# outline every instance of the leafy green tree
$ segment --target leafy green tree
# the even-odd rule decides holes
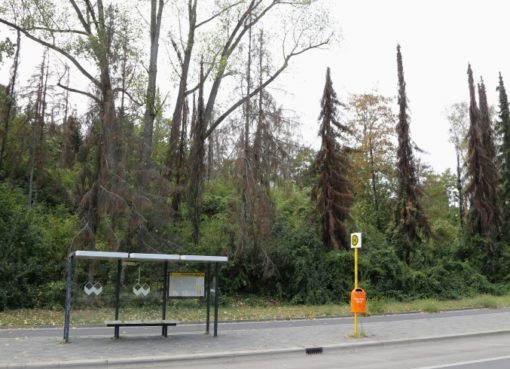
[[[422,186],[425,193],[427,201],[423,203],[423,208],[429,220],[431,229],[434,236],[430,241],[430,244],[447,249],[451,252],[452,246],[456,244],[458,234],[456,201],[456,176],[448,169],[442,173],[435,173],[432,168],[428,168],[422,172],[423,183]]]
[[[458,220],[461,230],[464,226],[465,210],[466,207],[464,193],[465,177],[465,165],[467,154],[467,143],[466,141],[468,125],[468,108],[467,103],[463,102],[454,104],[448,109],[447,118],[450,124],[449,135],[450,133],[450,142],[454,144],[456,155],[456,200],[458,208]]]
[[[319,135],[321,139],[321,147],[317,155],[312,170],[319,176],[312,190],[312,197],[316,203],[316,211],[322,226],[322,234],[324,245],[327,249],[342,250],[349,250],[348,233],[345,223],[349,217],[349,211],[354,201],[353,194],[353,187],[348,174],[350,167],[348,159],[349,148],[341,145],[337,140],[342,139],[342,135],[350,134],[348,127],[340,122],[337,117],[337,108],[340,104],[332,85],[329,67],[327,70],[325,87],[321,103],[321,107]]]
[[[349,102],[348,108],[354,116],[350,119],[349,126],[353,133],[356,149],[353,153],[353,168],[356,174],[354,181],[357,201],[366,201],[371,208],[375,226],[381,231],[385,230],[391,217],[389,202],[394,180],[394,157],[395,147],[393,140],[395,133],[394,129],[396,118],[390,105],[392,99],[376,94],[361,94],[352,96]]]
[[[408,120],[406,87],[403,70],[402,57],[400,50],[400,45],[397,45],[397,54],[399,90],[398,98],[399,110],[398,123],[396,129],[398,137],[397,162],[397,175],[398,181],[395,217],[395,241],[402,246],[402,256],[404,261],[409,265],[411,261],[411,252],[422,242],[422,236],[429,236],[431,233],[429,223],[420,203],[420,199],[422,191],[418,183],[414,156],[409,131],[409,124]]]

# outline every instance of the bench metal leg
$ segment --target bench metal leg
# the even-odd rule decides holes
[[[115,297],[115,320],[119,320],[119,313],[120,291],[121,278],[122,266],[122,262],[119,258],[117,268],[116,286]],[[119,326],[115,326],[114,333],[115,338],[118,339],[119,337]]]
[[[168,261],[165,261],[164,266],[164,278],[163,297],[162,318],[162,320],[166,320],[167,301],[168,289]],[[163,324],[162,329],[162,335],[163,337],[167,337],[168,333],[168,326]]]
[[[206,298],[206,334],[209,334],[210,328],[210,300],[211,280],[210,282],[211,276],[211,264],[207,262],[206,279],[205,277]]]

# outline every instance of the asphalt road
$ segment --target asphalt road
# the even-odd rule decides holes
[[[510,368],[510,356],[505,356],[507,357],[502,357],[483,359],[464,362],[447,365],[430,367],[426,368],[419,368],[422,369],[505,369]]]
[[[293,327],[301,327],[327,325],[352,325],[352,317],[342,317],[338,318],[328,318],[293,320],[285,320],[254,322],[219,322],[219,332],[224,331],[246,329],[269,329]],[[499,309],[495,310],[481,309],[475,309],[473,310],[466,310],[452,311],[435,314],[418,313],[385,315],[381,315],[362,318],[362,321],[369,322],[392,322],[408,320],[431,319],[436,319],[448,317],[469,316],[476,318],[477,315],[491,313],[497,314],[510,312],[510,309]],[[61,337],[63,333],[63,327],[43,327],[41,328],[0,328],[0,338],[33,337]],[[97,326],[78,326],[72,329],[72,335],[83,336],[112,336],[113,328]],[[169,332],[176,333],[186,333],[201,332],[205,330],[205,323],[199,324],[180,324],[175,327],[169,327]],[[124,327],[121,329],[129,334],[131,331],[138,335],[161,335],[161,327],[140,327],[128,328]]]
[[[373,347],[362,347],[350,349],[327,349],[321,354],[307,355],[303,353],[296,353],[276,355],[246,356],[221,359],[194,361],[185,361],[155,364],[137,364],[113,366],[117,369],[161,369],[165,368],[200,369],[258,369],[262,368],[279,369],[336,369],[341,368],[364,369],[487,369],[510,369],[510,334],[494,335],[469,337],[414,343]]]

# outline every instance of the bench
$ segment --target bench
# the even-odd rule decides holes
[[[162,326],[162,335],[167,338],[167,326],[176,326],[179,322],[172,320],[137,320],[131,321],[113,320],[111,321],[105,321],[105,325],[108,327],[115,327],[115,338],[119,338],[119,327],[124,327],[147,326]]]

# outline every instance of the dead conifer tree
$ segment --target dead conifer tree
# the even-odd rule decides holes
[[[316,203],[316,212],[320,219],[324,245],[327,249],[342,250],[349,250],[348,233],[345,223],[349,217],[350,208],[354,201],[353,194],[353,187],[348,177],[349,167],[348,156],[349,148],[341,145],[337,140],[342,138],[342,134],[349,134],[350,130],[344,125],[340,123],[337,117],[337,108],[340,104],[333,87],[330,75],[330,70],[328,67],[326,77],[326,82],[321,103],[322,110],[319,118],[321,122],[319,132],[321,139],[321,147],[313,165],[313,171],[318,177],[312,191],[312,198]]]
[[[400,44],[397,48],[398,80],[399,88],[398,100],[399,108],[398,123],[396,129],[398,138],[397,161],[397,176],[398,180],[397,199],[395,214],[395,230],[394,239],[405,262],[410,265],[412,251],[421,241],[423,236],[428,237],[431,233],[428,221],[420,204],[419,200],[422,194],[417,178],[417,173],[409,129],[409,119],[407,108],[406,84],[404,78],[402,58],[400,50]]]
[[[499,118],[497,122],[497,134],[500,140],[498,147],[498,169],[500,174],[499,183],[499,206],[501,214],[501,237],[506,243],[510,242],[510,111],[508,98],[501,73],[499,75],[499,85],[497,89],[499,93]]]
[[[499,215],[497,211],[497,173],[495,165],[495,148],[492,139],[492,130],[485,89],[483,81],[478,85],[479,107],[476,101],[472,70],[469,64],[468,71],[468,80],[470,96],[470,125],[468,133],[468,161],[467,169],[469,181],[466,191],[470,204],[467,222],[469,235],[482,240],[488,256],[494,255],[499,221]],[[488,267],[493,270],[494,265]]]
[[[484,178],[487,184],[486,195],[488,203],[490,207],[491,218],[490,223],[489,235],[492,240],[496,239],[500,221],[500,217],[498,203],[497,185],[498,181],[498,175],[496,165],[496,151],[493,136],[494,136],[487,99],[486,90],[483,80],[482,79],[478,87],[480,110],[480,125],[482,136],[482,142],[487,154],[487,164]]]

